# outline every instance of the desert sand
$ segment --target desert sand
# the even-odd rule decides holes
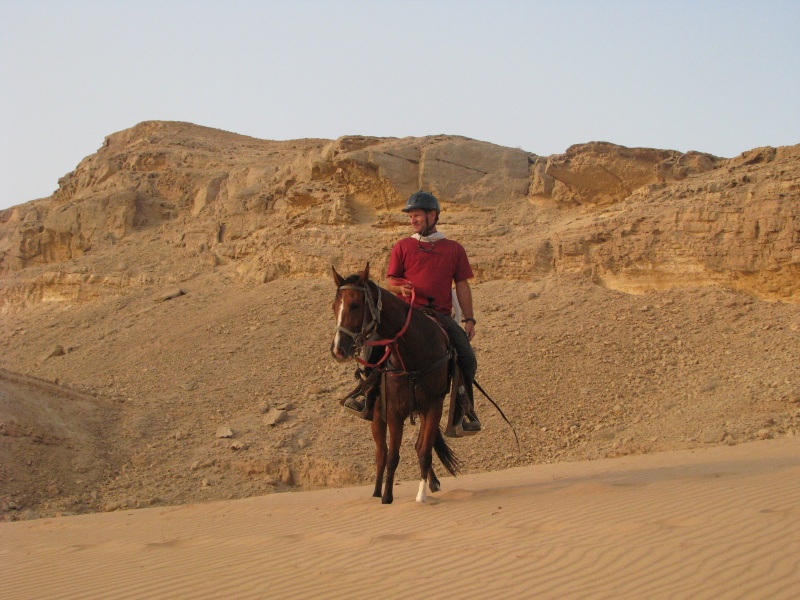
[[[4,598],[300,598],[433,597],[456,598],[798,598],[800,584],[800,437],[734,446],[528,467],[443,479],[443,490],[424,504],[415,503],[416,481],[400,482],[394,505],[381,505],[368,486],[277,494],[237,500],[0,524],[0,595]]]

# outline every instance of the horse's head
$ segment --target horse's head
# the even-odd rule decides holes
[[[377,321],[377,316],[369,285],[369,262],[361,273],[344,278],[333,268],[333,277],[337,287],[337,291],[333,306],[333,310],[337,323],[331,349],[332,356],[338,361],[342,362],[354,357],[361,349],[366,338]]]

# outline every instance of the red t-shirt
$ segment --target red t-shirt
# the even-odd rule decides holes
[[[403,278],[411,282],[415,290],[415,306],[422,307],[428,304],[428,297],[433,298],[433,304],[436,311],[445,314],[450,314],[452,310],[452,301],[451,290],[453,282],[459,282],[472,278],[473,273],[463,246],[457,242],[445,238],[436,242],[433,247],[428,243],[422,243],[424,250],[420,249],[418,241],[412,237],[399,240],[392,249],[387,272],[388,277]]]

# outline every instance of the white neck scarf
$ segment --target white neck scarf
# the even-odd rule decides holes
[[[423,236],[418,233],[414,233],[411,237],[419,241],[432,243],[446,238],[443,233],[437,231],[427,236]]]

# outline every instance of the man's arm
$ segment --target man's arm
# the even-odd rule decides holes
[[[467,279],[455,284],[456,297],[457,297],[464,319],[470,318],[474,318],[474,314],[471,290]],[[468,321],[464,324],[464,328],[470,342],[475,334],[475,325],[474,321]]]
[[[404,263],[404,259],[401,246],[401,242],[397,242],[392,248],[387,269],[387,275],[384,286],[389,291],[394,294],[399,294],[405,297],[410,297],[412,292],[412,286],[410,282],[403,283]]]
[[[409,282],[404,279],[399,279],[395,277],[386,277],[385,288],[394,294],[401,294],[407,298],[411,296],[411,288],[412,290],[411,282]],[[406,283],[400,284],[401,281],[406,281]]]

